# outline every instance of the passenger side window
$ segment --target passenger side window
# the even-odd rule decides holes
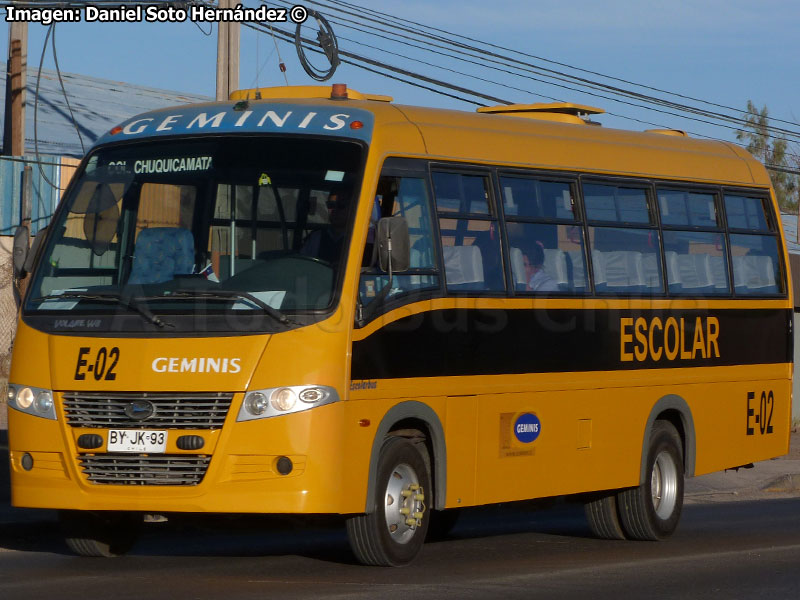
[[[520,176],[502,175],[500,180],[509,246],[509,257],[514,288],[517,293],[588,293],[588,283],[583,238],[583,228],[574,212],[575,206],[573,188],[571,182],[529,178]]]
[[[663,229],[665,258],[667,278],[669,292],[674,295],[717,295],[730,293],[730,284],[728,274],[726,239],[719,219],[715,194],[701,191],[658,187],[657,193]]]
[[[765,204],[766,200],[761,198],[749,197],[737,195],[725,194],[725,206],[728,225],[729,229],[737,229],[759,231],[768,231],[775,228],[771,227],[768,217],[769,212]]]
[[[650,224],[654,222],[651,215],[647,198],[646,190],[642,188],[622,186],[594,184],[584,184],[583,188],[587,219],[591,221]]]
[[[590,183],[582,185],[587,217],[593,274],[595,289],[601,293],[658,294],[664,292],[661,259],[661,246],[656,222],[645,187],[624,186]]]
[[[784,294],[784,287],[776,225],[772,218],[767,199],[734,194],[725,194],[725,210],[730,234],[731,254],[734,288],[737,295],[759,296]]]
[[[432,176],[441,237],[442,253],[448,291],[505,291],[505,280],[500,248],[500,239],[496,208],[493,204],[489,175],[443,172],[434,172]]]

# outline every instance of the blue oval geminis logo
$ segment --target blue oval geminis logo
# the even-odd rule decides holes
[[[147,419],[155,413],[155,407],[149,400],[135,400],[126,406],[124,410],[125,414],[131,419],[137,421],[142,421]]]
[[[529,413],[525,413],[518,418],[514,425],[514,433],[517,439],[523,443],[531,443],[537,439],[541,431],[541,424],[539,419],[535,414]]]

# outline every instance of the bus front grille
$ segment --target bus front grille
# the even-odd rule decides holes
[[[74,427],[101,428],[119,428],[134,427],[188,429],[217,429],[222,427],[233,398],[232,393],[140,393],[74,392],[64,392],[62,396],[64,410],[68,424]],[[132,419],[129,408],[134,404],[146,403],[152,407],[151,415],[145,419]]]
[[[176,486],[197,485],[202,481],[211,460],[211,456],[195,455],[131,455],[109,454],[85,454],[79,456],[79,462],[84,474],[91,483],[98,484],[125,485],[165,485]]]

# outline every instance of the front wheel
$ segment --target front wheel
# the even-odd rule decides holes
[[[679,521],[683,503],[684,479],[683,457],[681,438],[673,425],[666,421],[655,421],[651,435],[647,453],[646,474],[644,483],[637,487],[620,492],[617,498],[619,514],[623,529],[628,538],[642,540],[658,540],[666,538],[674,532]]]
[[[91,557],[116,557],[126,553],[132,548],[138,537],[141,517],[134,514],[105,512],[65,511],[60,512],[60,522],[65,541],[70,550],[79,555]]]
[[[374,483],[375,509],[372,513],[348,518],[347,531],[351,547],[358,560],[363,564],[382,566],[405,566],[414,560],[423,545],[428,527],[428,516],[425,503],[431,500],[431,482],[430,473],[422,454],[415,444],[407,439],[399,437],[387,437],[379,453],[376,479]]]

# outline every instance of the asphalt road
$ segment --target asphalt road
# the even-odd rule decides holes
[[[158,600],[162,598],[237,600],[255,598],[446,598],[459,599],[482,598],[653,598],[800,599],[800,434],[794,434],[790,456],[757,464],[755,469],[713,474],[687,481],[687,502],[677,534],[665,542],[614,542],[593,539],[579,504],[531,502],[464,510],[454,532],[445,540],[427,544],[417,562],[401,570],[358,566],[348,547],[341,521],[333,519],[311,523],[278,518],[230,518],[176,519],[146,526],[139,542],[130,555],[115,559],[89,559],[72,556],[61,540],[54,512],[13,509],[8,506],[8,469],[4,430],[0,430],[0,600],[70,599]]]
[[[201,527],[187,523],[152,524],[129,556],[113,559],[89,559],[70,556],[60,540],[54,520],[30,520],[27,512],[19,513],[21,521],[5,524],[0,532],[0,599],[68,599],[251,598],[563,598],[771,598],[800,598],[800,498],[687,505],[678,532],[667,542],[615,542],[592,539],[580,506],[564,504],[546,509],[527,503],[467,510],[448,540],[427,544],[417,562],[404,569],[369,568],[355,564],[342,530],[334,523],[302,527],[292,521],[265,519],[235,521],[220,518]]]

